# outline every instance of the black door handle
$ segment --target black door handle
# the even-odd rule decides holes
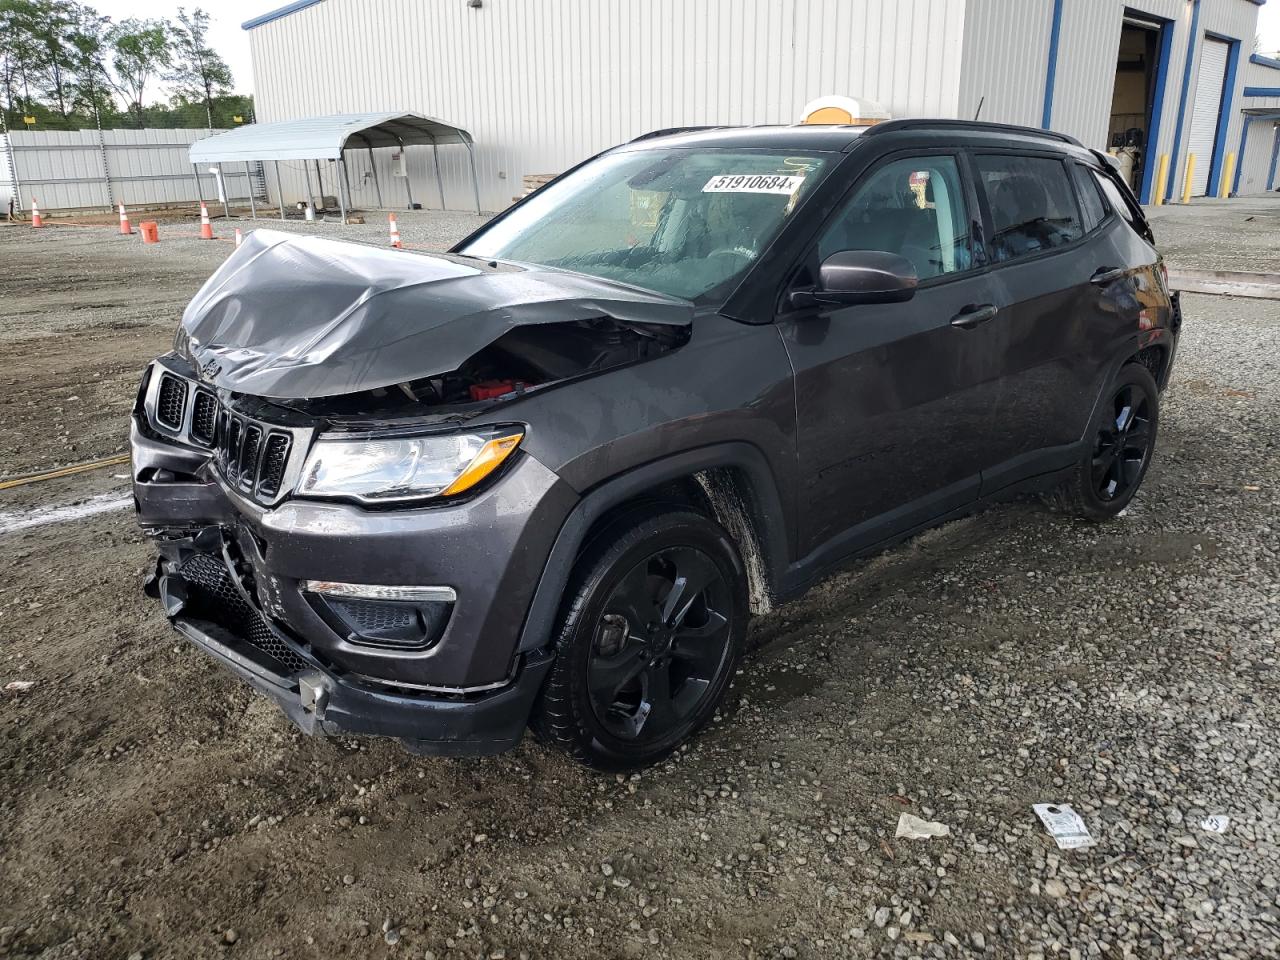
[[[1093,274],[1090,279],[1091,283],[1097,285],[1106,285],[1126,277],[1127,271],[1125,268],[1113,268],[1099,267]]]
[[[994,318],[998,312],[998,308],[992,304],[986,304],[966,307],[953,317],[950,322],[952,326],[967,329],[973,328]]]

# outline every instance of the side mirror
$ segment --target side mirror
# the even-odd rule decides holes
[[[838,305],[903,302],[913,297],[919,281],[914,265],[904,257],[889,252],[869,250],[848,250],[831,254],[820,266],[818,286],[815,290],[792,293],[793,306],[803,306],[815,303]]]

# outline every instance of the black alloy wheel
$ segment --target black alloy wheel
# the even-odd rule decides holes
[[[1113,518],[1126,508],[1141,486],[1155,453],[1159,421],[1159,390],[1150,371],[1140,363],[1126,363],[1119,371],[1100,399],[1080,460],[1057,490],[1044,496],[1051,507],[1085,519],[1099,521]]]
[[[745,642],[748,596],[745,568],[735,542],[718,523],[686,507],[645,506],[619,519],[596,534],[579,559],[565,596],[555,662],[530,719],[535,734],[582,762],[605,769],[634,769],[660,760],[710,719],[725,692]]]
[[[588,689],[597,719],[612,734],[622,740],[649,741],[660,739],[695,716],[728,658],[731,609],[730,589],[721,571],[708,555],[694,547],[673,547],[654,552],[631,568],[614,586],[598,624],[588,664]]]
[[[1125,498],[1133,492],[1142,475],[1151,452],[1154,435],[1151,414],[1153,400],[1141,384],[1127,382],[1115,392],[1111,400],[1111,417],[1103,422],[1096,436],[1091,467],[1095,493],[1104,502]]]

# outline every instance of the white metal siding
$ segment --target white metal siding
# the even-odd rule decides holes
[[[1240,160],[1238,196],[1258,195],[1266,192],[1271,171],[1271,165],[1278,127],[1274,120],[1255,120],[1250,125],[1244,153]]]
[[[972,119],[981,103],[981,119],[1033,126],[1040,126],[1053,10],[1053,0],[969,0],[964,27],[963,58],[958,109],[962,118]]]
[[[1206,192],[1222,102],[1229,50],[1227,43],[1211,38],[1205,38],[1201,52],[1199,69],[1194,95],[1186,154],[1195,157],[1195,165],[1192,174],[1192,195],[1203,196]]]
[[[1050,125],[1052,129],[1069,134],[1092,147],[1105,148],[1115,79],[1124,5],[1116,0],[1066,0],[1063,9],[1053,104]]]
[[[328,0],[251,30],[257,114],[264,121],[349,111],[412,110],[459,124],[474,134],[483,207],[501,209],[520,191],[522,175],[560,171],[600,150],[655,128],[686,125],[793,122],[808,99],[837,92],[881,100],[894,115],[956,116],[966,0],[487,0],[479,9],[441,0]],[[441,147],[449,208],[466,209],[471,190],[465,150]],[[407,151],[416,200],[438,207],[429,150],[415,147]],[[349,150],[355,203],[367,207],[376,203],[366,154]],[[403,183],[390,179],[385,156],[378,161],[386,204],[404,205]],[[290,201],[302,196],[301,166],[281,164]],[[327,170],[326,192],[335,192]]]

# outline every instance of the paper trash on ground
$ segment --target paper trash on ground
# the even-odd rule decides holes
[[[1202,819],[1199,826],[1206,831],[1216,833],[1225,833],[1229,827],[1230,821],[1230,817],[1226,815],[1212,815]]]
[[[1059,849],[1073,849],[1090,846],[1095,843],[1082,819],[1068,804],[1034,804],[1033,809],[1055,840]]]
[[[900,815],[895,835],[896,838],[925,839],[950,835],[950,829],[946,824],[924,820],[905,812]]]
[[[5,685],[4,690],[7,692],[24,692],[29,690],[35,685],[34,681],[11,681]]]

